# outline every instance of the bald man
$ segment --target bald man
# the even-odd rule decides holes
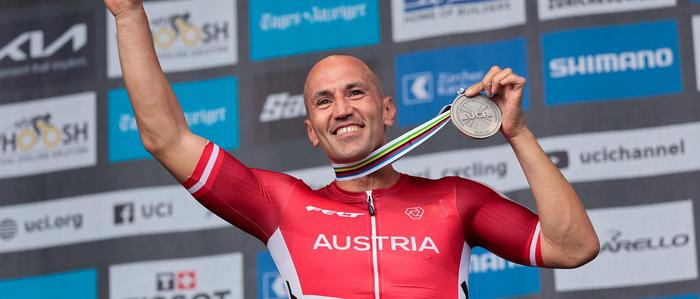
[[[521,103],[525,79],[507,69],[491,68],[482,81],[466,90],[469,97],[485,91],[502,110],[502,133],[511,145],[526,176],[535,199],[537,214],[513,202],[500,193],[480,183],[457,177],[430,180],[398,173],[390,164],[361,178],[333,182],[320,190],[313,190],[301,181],[284,174],[247,167],[213,143],[190,132],[178,102],[158,64],[147,19],[140,0],[104,0],[116,20],[122,69],[143,144],[197,200],[222,218],[259,239],[267,245],[284,280],[290,298],[468,298],[468,264],[472,247],[481,246],[509,260],[526,265],[546,267],[577,267],[593,259],[598,253],[598,240],[581,202],[574,190],[544,153],[525,123]],[[363,159],[387,142],[386,128],[394,124],[397,112],[392,98],[385,95],[379,79],[365,63],[354,57],[338,55],[321,59],[309,72],[304,89],[307,117],[304,123],[311,144],[322,149],[332,163],[350,163]]]

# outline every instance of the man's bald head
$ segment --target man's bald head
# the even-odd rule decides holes
[[[305,101],[307,104],[314,91],[310,90],[310,83],[319,76],[323,76],[323,72],[327,69],[337,67],[343,67],[359,69],[367,81],[375,87],[380,99],[384,97],[384,92],[382,82],[373,70],[365,63],[361,60],[355,57],[347,55],[330,55],[317,62],[310,70],[306,78],[304,89],[304,95]],[[308,111],[308,105],[307,107],[307,113]]]

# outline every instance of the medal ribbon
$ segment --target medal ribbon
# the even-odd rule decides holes
[[[437,116],[398,137],[374,151],[365,158],[355,162],[339,164],[331,164],[334,169],[337,181],[343,181],[350,180],[368,175],[394,162],[418,146],[431,137],[446,125],[450,117],[450,105],[443,108]]]

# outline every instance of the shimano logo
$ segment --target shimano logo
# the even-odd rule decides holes
[[[306,206],[306,210],[309,211],[316,211],[320,212],[325,215],[331,215],[329,216],[335,215],[340,217],[351,218],[355,218],[362,215],[366,215],[363,213],[356,213],[337,211],[322,209],[317,207],[311,206]]]
[[[415,252],[432,251],[437,254],[440,253],[434,241],[429,237],[420,238],[415,236],[376,236],[372,237],[366,236],[343,236],[331,235],[330,238],[324,234],[319,234],[313,246],[313,250],[317,250],[321,249],[346,251],[344,250],[367,251],[371,249],[372,243],[376,244],[378,250],[404,251]]]
[[[609,73],[632,71],[640,71],[648,69],[662,68],[671,67],[674,63],[674,53],[669,47],[654,49],[644,49],[636,51],[628,51],[617,53],[603,53],[591,55],[585,55],[553,58],[549,62],[550,77],[555,78],[561,78],[580,75],[591,75]]]
[[[45,47],[45,39],[44,32],[40,30],[30,31],[21,34],[8,44],[0,48],[0,61],[8,58],[14,61],[25,61],[29,59],[34,59],[50,57],[60,50],[66,45],[71,43],[73,52],[77,52],[87,44],[87,26],[84,22],[74,25],[70,28],[54,41]]]
[[[307,116],[305,108],[303,95],[291,95],[287,92],[268,95],[267,97],[261,113],[258,120],[262,123]]]

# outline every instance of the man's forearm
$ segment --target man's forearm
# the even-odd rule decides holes
[[[163,148],[167,148],[178,139],[179,135],[187,131],[187,123],[177,100],[159,65],[153,44],[153,41],[147,17],[141,5],[133,8],[122,10],[115,16],[117,29],[119,53],[123,75],[138,125],[140,135],[146,149],[157,155]]]
[[[541,225],[542,247],[544,261],[547,266],[558,267],[575,267],[587,262],[596,256],[599,246],[597,237],[583,205],[574,189],[551,161],[542,149],[529,129],[525,127],[515,136],[509,140],[526,177],[533,194]]]

